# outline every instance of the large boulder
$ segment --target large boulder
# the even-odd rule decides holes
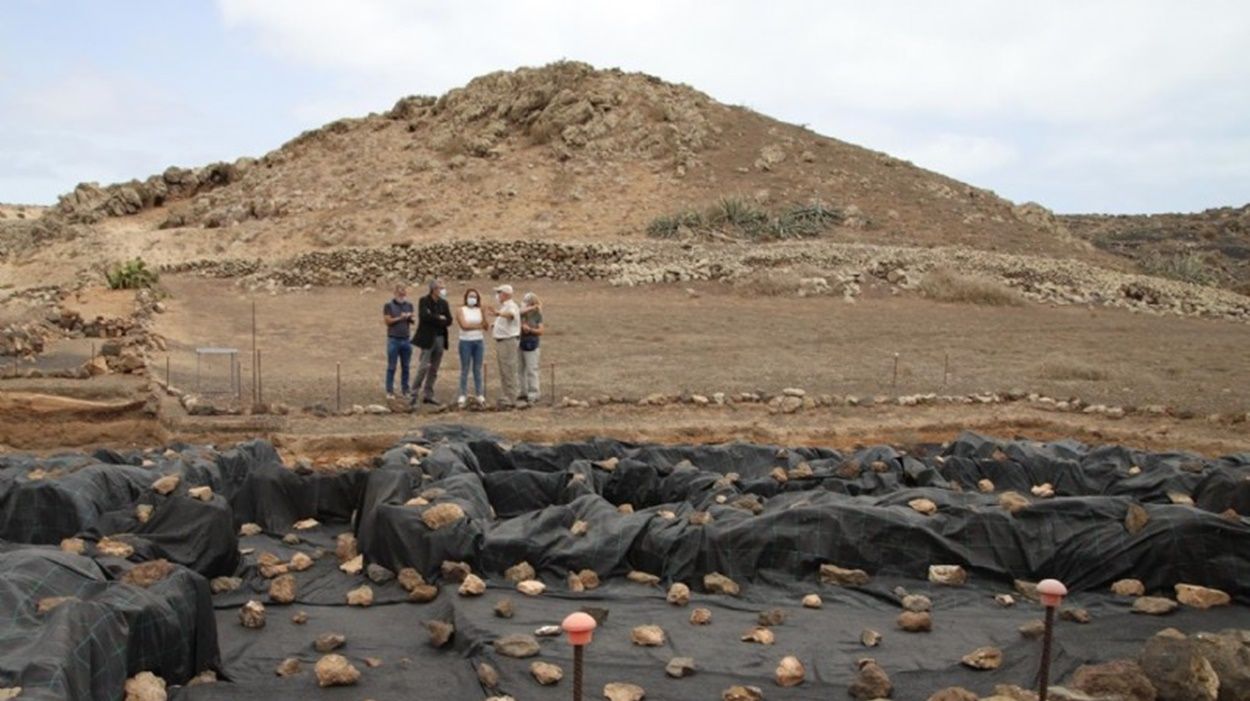
[[[1150,638],[1140,654],[1139,663],[1154,687],[1161,701],[1218,701],[1220,683],[1216,672],[1196,641],[1173,631],[1165,631]]]
[[[1101,664],[1080,666],[1075,672],[1068,686],[1094,697],[1109,697],[1121,699],[1121,701],[1156,701],[1157,693],[1149,678],[1137,663],[1130,660],[1115,660]]]

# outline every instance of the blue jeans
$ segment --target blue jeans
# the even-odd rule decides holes
[[[475,396],[484,396],[482,378],[484,354],[484,340],[460,340],[458,346],[460,365],[459,396],[466,396],[467,382],[468,375],[471,367],[473,375],[475,390]]]
[[[409,390],[410,370],[410,365],[412,354],[412,345],[408,338],[388,337],[387,342],[387,369],[385,379],[385,389],[387,394],[394,394],[394,378],[397,362],[401,365],[401,386],[403,394],[408,394]]]

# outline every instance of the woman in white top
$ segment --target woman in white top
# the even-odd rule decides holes
[[[485,402],[482,377],[485,345],[484,340],[484,331],[488,326],[481,304],[480,295],[476,289],[470,288],[464,293],[464,304],[457,310],[456,320],[460,330],[458,347],[460,362],[459,396],[456,403],[460,409],[465,407],[467,399],[467,379],[471,368],[473,374],[476,402],[483,406]]]

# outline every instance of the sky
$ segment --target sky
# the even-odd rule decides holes
[[[0,202],[49,204],[80,181],[115,182],[155,174],[170,165],[189,166],[264,154],[305,130],[338,118],[384,111],[405,94],[441,94],[483,73],[568,59],[652,74],[820,133],[894,155],[1019,201],[1036,201],[1057,211],[1138,213],[1197,210],[1250,203],[1250,2],[1243,0],[1100,0],[1033,2],[1014,0],[743,1],[739,0],[510,0],[506,1],[324,0],[6,0],[0,19]]]

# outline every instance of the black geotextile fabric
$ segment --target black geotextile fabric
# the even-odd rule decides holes
[[[0,544],[0,611],[6,612],[0,627],[0,687],[22,687],[22,699],[120,699],[125,680],[139,670],[148,670],[164,678],[184,680],[201,670],[220,667],[216,630],[207,580],[181,567],[166,578],[145,588],[116,581],[132,564],[112,558],[95,559],[63,552],[53,547]],[[39,601],[55,597],[72,597],[41,615],[37,609]]]
[[[8,607],[30,611],[45,595],[44,570],[86,572],[84,582],[121,595],[154,597],[178,619],[181,647],[114,623],[131,610],[110,597],[0,624],[0,640],[64,639],[78,646],[9,644],[0,649],[0,687],[18,680],[50,698],[102,698],[97,689],[148,668],[177,685],[203,669],[216,669],[226,682],[179,691],[183,697],[303,698],[312,688],[311,674],[278,680],[272,666],[288,655],[314,661],[309,641],[325,628],[349,635],[349,658],[382,657],[356,690],[323,693],[328,698],[399,698],[425,688],[429,698],[477,698],[483,695],[470,661],[492,658],[517,698],[558,698],[568,688],[542,689],[527,678],[528,661],[494,660],[487,643],[506,632],[527,632],[587,603],[613,610],[590,682],[633,681],[648,688],[648,698],[713,698],[733,682],[766,685],[769,698],[823,698],[844,693],[859,656],[858,631],[867,625],[887,633],[887,643],[868,653],[882,661],[904,698],[923,698],[934,689],[958,683],[988,692],[987,680],[1028,684],[1035,660],[1014,626],[1039,614],[1035,603],[999,610],[990,595],[1010,589],[1011,579],[1061,578],[1095,617],[1089,626],[1066,624],[1056,664],[1062,669],[1131,652],[1161,624],[1213,629],[1245,625],[1250,592],[1250,524],[1243,516],[1250,506],[1250,454],[1213,459],[1062,442],[999,441],[972,434],[905,454],[883,445],[850,452],[742,444],[651,446],[602,439],[558,445],[510,444],[477,428],[436,425],[408,438],[375,459],[372,469],[330,473],[284,467],[272,445],[258,440],[224,450],[180,444],[165,450],[49,456],[0,455],[0,540],[51,545],[78,535],[92,557],[105,535],[133,545],[135,562],[163,558],[180,565],[174,576],[145,590],[113,581],[127,565],[111,558],[77,557],[48,548],[21,548],[23,556],[53,564],[14,563],[22,579],[4,581]],[[333,548],[340,533],[354,533],[367,563],[415,568],[436,583],[444,560],[465,561],[492,583],[483,599],[460,599],[449,584],[435,604],[411,605],[395,583],[376,584],[373,608],[344,608],[345,592],[367,580],[340,572]],[[1184,610],[1162,620],[1125,614],[1128,603],[1102,594],[1112,580],[1140,578],[1151,592],[1168,595],[1178,581],[1217,587],[1233,593],[1238,605],[1213,614]],[[258,632],[240,628],[236,608],[249,599],[267,601],[268,582],[254,564],[263,552],[287,560],[298,550],[317,559],[309,571],[295,573],[300,598],[294,607],[270,606],[270,624]],[[716,612],[711,628],[686,624],[687,611],[665,605],[662,589],[628,584],[620,576],[634,569],[693,585],[698,600]],[[935,595],[935,633],[914,636],[892,630],[898,584]],[[738,642],[757,611],[774,605],[792,609],[773,648]],[[527,560],[550,588],[536,600],[502,590],[502,571]],[[959,668],[958,656],[984,644],[997,644],[1009,654],[1005,666],[990,676]],[[819,566],[826,563],[865,569],[875,577],[869,586],[852,590],[819,584]],[[790,651],[802,657],[810,681],[797,689],[779,690],[769,682],[775,662]],[[967,588],[932,590],[925,578],[929,564],[962,564],[972,575]],[[1011,515],[997,504],[999,492],[1028,490],[1045,482],[1057,493]],[[429,649],[419,623],[432,618],[454,621],[458,631],[453,650]],[[668,629],[671,642],[657,650],[630,647],[628,628],[654,622]],[[745,587],[741,600],[702,594],[701,579],[709,571],[727,574]],[[690,680],[664,678],[663,663],[676,654],[696,657],[702,671]],[[424,525],[423,512],[450,501],[467,516],[436,531]],[[566,574],[592,568],[606,586],[583,594],[567,593]],[[206,577],[240,575],[241,589],[213,597],[218,625],[213,626]],[[493,600],[507,593],[524,612],[510,622],[490,616]],[[1150,519],[1139,532],[1128,533],[1123,520],[1134,502],[1142,505]],[[799,595],[820,590],[827,606],[818,613],[797,608]],[[152,481],[173,473],[182,478],[171,495],[155,494]],[[919,496],[937,503],[937,513],[926,517],[906,505]],[[542,656],[565,661],[568,648],[547,639]],[[297,521],[311,518],[321,524],[284,543]],[[770,473],[803,465],[811,469],[780,483]],[[294,626],[286,614],[299,608],[311,614],[308,626]],[[209,502],[191,498],[187,490],[204,484],[214,491]],[[259,523],[263,535],[239,538],[242,523]],[[70,624],[101,632],[88,645]],[[978,493],[980,479],[993,480],[996,494]],[[135,515],[138,504],[154,507],[144,524]],[[1172,503],[1181,494],[1193,497],[1193,507]],[[707,512],[711,522],[692,524],[695,512]]]

